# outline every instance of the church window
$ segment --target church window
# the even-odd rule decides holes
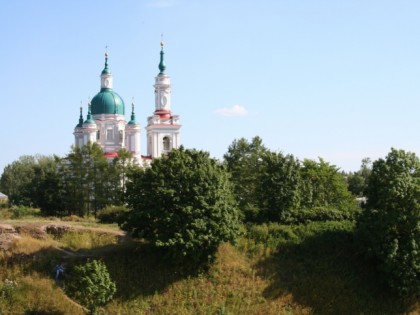
[[[100,130],[98,130],[96,135],[96,139],[99,140],[100,140]]]
[[[163,150],[165,151],[169,151],[170,149],[170,138],[166,136],[166,137],[163,138]]]
[[[106,133],[106,137],[107,141],[113,141],[114,139],[113,130],[112,128],[108,128]]]

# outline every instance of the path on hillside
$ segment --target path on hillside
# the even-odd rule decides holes
[[[0,250],[6,251],[10,248],[14,241],[22,237],[22,235],[28,235],[37,239],[46,239],[52,235],[61,235],[65,233],[79,231],[88,231],[106,234],[112,234],[118,237],[118,245],[130,240],[129,235],[124,231],[109,228],[95,227],[87,227],[82,225],[51,222],[43,222],[41,223],[35,223],[17,224],[14,226],[11,224],[0,224]],[[63,253],[68,257],[86,257],[93,256],[86,253],[76,253],[57,246],[54,246],[55,249]]]

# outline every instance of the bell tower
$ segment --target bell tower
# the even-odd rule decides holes
[[[155,110],[152,116],[148,117],[148,124],[146,128],[147,132],[147,154],[153,158],[161,157],[163,154],[167,154],[171,149],[180,147],[180,124],[178,115],[173,115],[171,111],[171,88],[170,77],[165,73],[166,67],[164,61],[164,43],[161,41],[160,62],[158,67],[160,71],[156,77],[154,86],[155,92]]]

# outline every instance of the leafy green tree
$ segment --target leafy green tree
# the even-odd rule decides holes
[[[117,194],[115,202],[117,204],[125,204],[125,194],[126,190],[127,174],[131,168],[135,167],[135,165],[132,153],[123,148],[118,152],[118,156],[114,159],[113,164],[114,170],[116,174],[115,174],[119,179],[119,183],[117,183],[116,192]]]
[[[118,173],[115,167],[115,164],[109,163],[103,154],[102,148],[96,143],[89,143],[81,147],[73,147],[71,152],[63,159],[60,165],[59,172],[62,180],[61,187],[65,201],[65,208],[72,213],[76,213],[81,216],[88,215],[92,213],[96,215],[97,211],[108,205],[112,204],[118,200],[120,185]]]
[[[360,169],[356,172],[347,174],[348,189],[356,196],[365,196],[367,192],[367,187],[372,168],[372,163],[370,158],[363,158]]]
[[[60,162],[59,158],[55,156],[53,159],[45,160],[40,162],[39,165],[35,165],[34,170],[35,176],[31,183],[33,195],[31,197],[32,202],[33,200],[35,206],[40,208],[43,215],[53,216],[61,213],[64,209],[63,197],[60,190],[60,179],[58,171],[58,166]]]
[[[264,146],[260,137],[256,136],[250,142],[243,138],[236,140],[229,146],[228,151],[224,156],[224,161],[231,176],[231,181],[233,182],[235,195],[237,199],[239,208],[241,209],[244,214],[247,221],[260,221],[259,206],[259,184],[260,175],[262,171],[262,161],[264,154],[268,152],[267,148]]]
[[[302,184],[301,187],[301,205],[305,208],[330,207],[345,211],[352,210],[356,207],[356,204],[354,198],[348,190],[348,188],[345,177],[336,166],[332,165],[320,158],[318,162],[313,160],[305,159],[302,166],[301,171]]]
[[[284,156],[282,153],[266,152],[262,156],[261,167],[261,171],[258,175],[257,182],[257,193],[259,212],[259,221],[284,222],[290,217],[292,210],[298,209],[300,201],[300,185],[301,183],[299,169],[300,171],[300,163],[291,155]]]
[[[170,258],[180,261],[191,261],[199,264],[210,260],[221,242],[233,241],[237,235],[239,226],[239,213],[232,192],[232,188],[225,168],[209,156],[207,152],[186,149],[182,148],[173,150],[166,156],[154,160],[149,168],[135,170],[130,173],[127,185],[127,202],[132,210],[123,228],[132,232],[136,236],[142,237],[150,241],[153,246],[164,249]]]
[[[83,265],[76,266],[73,271],[71,280],[68,286],[66,286],[66,292],[73,298],[80,302],[81,304],[89,309],[91,314],[96,314],[97,308],[105,304],[111,300],[116,291],[116,285],[112,280],[105,264],[100,261],[94,260]]]
[[[38,206],[42,198],[39,194],[41,190],[40,186],[44,178],[55,172],[56,162],[56,157],[39,155],[29,156],[31,155],[20,156],[19,159],[6,166],[0,178],[0,190],[8,196],[12,204],[28,206]]]
[[[374,162],[368,186],[367,195],[368,199],[366,208],[358,220],[358,233],[362,247],[368,255],[374,258],[378,263],[379,269],[385,274],[387,281],[391,288],[402,295],[409,294],[420,295],[420,166],[420,162],[416,154],[400,150],[392,149],[385,159],[380,159]]]

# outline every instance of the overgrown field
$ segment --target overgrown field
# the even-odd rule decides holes
[[[243,227],[243,235],[236,245],[224,244],[219,248],[215,262],[206,270],[195,270],[186,265],[182,266],[165,263],[158,252],[153,251],[146,243],[123,237],[117,227],[96,225],[82,226],[81,222],[71,224],[72,229],[62,232],[59,228],[43,233],[38,228],[41,224],[18,222],[21,239],[16,240],[8,250],[0,252],[0,314],[86,314],[86,310],[66,296],[63,290],[66,280],[57,284],[53,278],[54,265],[64,261],[67,277],[71,277],[72,266],[94,258],[102,260],[107,266],[112,278],[117,283],[117,292],[113,300],[100,310],[99,314],[420,314],[420,303],[415,300],[403,300],[390,295],[368,262],[356,251],[352,232],[355,225],[350,221],[313,223],[305,225],[285,226],[276,224]],[[52,221],[57,227],[62,221]]]

